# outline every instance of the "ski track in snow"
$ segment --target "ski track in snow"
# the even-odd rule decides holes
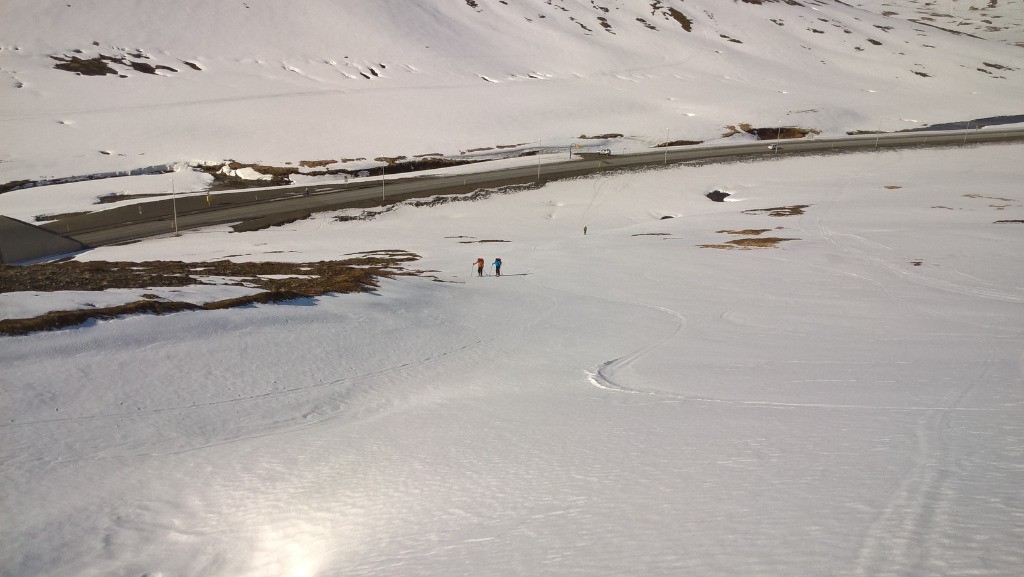
[[[898,413],[921,413],[912,432],[915,439],[912,464],[861,537],[852,574],[859,576],[931,575],[936,567],[945,566],[945,546],[961,543],[947,543],[948,535],[955,534],[957,527],[953,499],[958,489],[951,484],[954,480],[948,436],[951,429],[950,417],[959,414],[1002,414],[1007,417],[1020,413],[1024,404],[1018,403],[992,408],[962,407],[962,402],[980,382],[993,382],[992,364],[998,360],[991,355],[979,364],[981,373],[953,390],[942,406],[904,406],[857,404],[773,402],[758,400],[732,400],[672,393],[645,388],[642,384],[628,386],[616,380],[614,373],[630,366],[652,351],[666,344],[681,331],[686,320],[676,312],[660,307],[630,302],[634,305],[655,309],[679,319],[676,329],[653,342],[583,373],[591,385],[605,391],[655,397],[670,402],[716,403],[775,409],[799,408],[820,410],[883,411]],[[814,219],[817,234],[840,253],[870,264],[873,268],[907,282],[966,297],[1014,303],[1024,300],[1018,293],[976,286],[990,283],[966,274],[961,275],[976,284],[966,285],[915,274],[845,240],[882,252],[893,251],[891,247],[853,234],[837,232],[826,224],[827,209],[822,209]],[[893,293],[885,282],[854,275],[875,285],[891,299],[928,315],[934,315],[953,323],[965,322],[920,306]],[[991,330],[989,325],[972,322],[970,324]],[[719,316],[728,321],[730,310]],[[830,269],[831,273],[854,274]]]
[[[673,402],[689,402],[710,403],[784,409],[793,408],[802,408],[832,410],[836,409],[862,411],[860,410],[914,413],[918,412],[933,413],[1015,413],[1024,409],[1024,403],[1012,404],[997,408],[943,407],[913,406],[894,406],[859,404],[809,403],[775,402],[771,401],[727,399],[679,394],[624,386],[605,376],[602,372],[610,367],[615,368],[620,359],[615,359],[604,364],[595,371],[585,370],[583,371],[591,385],[600,389],[621,393],[647,395]]]
[[[950,488],[951,473],[957,466],[952,462],[947,433],[950,429],[950,415],[963,409],[959,405],[978,383],[990,381],[991,358],[986,362],[980,363],[983,372],[960,389],[957,395],[942,410],[933,410],[919,419],[914,430],[916,445],[913,466],[889,498],[884,508],[866,532],[859,548],[854,574],[858,576],[899,575],[927,575],[932,569],[933,558],[943,551],[943,537],[955,529],[950,520],[950,499],[955,490]]]

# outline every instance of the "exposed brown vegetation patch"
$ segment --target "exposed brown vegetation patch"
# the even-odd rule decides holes
[[[782,126],[780,127],[769,127],[755,128],[747,132],[755,135],[761,140],[784,139],[792,139],[803,138],[810,134],[819,135],[820,131],[816,129],[809,129],[792,126]]]
[[[703,141],[681,140],[674,140],[656,144],[652,147],[666,147],[687,146],[701,144]]]
[[[238,263],[226,260],[201,263],[189,263],[176,261],[116,262],[98,261],[86,262],[70,261],[22,266],[0,265],[0,292],[30,291],[45,292],[70,290],[95,291],[117,288],[177,287],[207,284],[224,284],[223,277],[234,279],[229,284],[263,289],[256,294],[202,304],[157,300],[153,294],[146,295],[143,300],[117,306],[52,312],[29,319],[0,319],[0,334],[19,335],[74,326],[96,319],[110,319],[133,314],[166,314],[188,310],[212,310],[314,297],[329,293],[363,292],[376,288],[378,278],[419,273],[403,269],[403,264],[418,260],[418,255],[404,251],[376,251],[361,254],[345,260],[307,263],[260,262]],[[208,279],[221,277],[216,283]]]
[[[668,9],[668,15],[674,20],[687,32],[691,32],[693,22],[681,12],[674,8],[670,7]]]
[[[1019,220],[1016,219],[1012,220],[1000,220],[993,222],[997,224],[1004,223],[1017,223],[1024,224],[1024,220]]]
[[[795,238],[765,237],[746,238],[731,240],[724,243],[716,244],[703,244],[698,246],[702,248],[711,248],[733,250],[747,250],[761,248],[773,248],[777,247],[779,243],[787,241],[800,240]]]
[[[722,230],[716,231],[719,233],[735,235],[748,236],[757,236],[770,231],[773,229],[745,229],[743,230]]]
[[[338,161],[329,159],[327,160],[318,160],[308,161],[304,160],[299,162],[299,166],[309,168],[313,168],[331,165],[336,163]]]
[[[984,196],[979,194],[972,193],[963,195],[964,198],[980,199],[993,200],[1005,202],[1014,202],[1014,199],[999,197]]]
[[[594,135],[589,136],[585,134],[582,134],[577,137],[580,139],[598,139],[602,140],[607,139],[622,138],[624,134],[618,133],[608,133],[604,134],[600,134]]]
[[[54,65],[55,69],[72,72],[79,75],[90,76],[120,75],[118,71],[111,67],[110,64],[117,64],[134,70],[138,72],[155,75],[158,71],[163,70],[170,72],[178,72],[178,70],[166,65],[155,65],[137,60],[131,60],[126,57],[117,57],[100,54],[91,58],[81,58],[77,56],[57,56],[51,55],[50,58],[58,62]],[[131,55],[137,58],[149,58],[140,53]]]
[[[782,217],[800,215],[804,214],[804,209],[805,209],[812,205],[791,205],[793,206],[767,208],[761,209],[752,209],[743,211],[744,214],[757,215],[765,215],[775,217]]]
[[[722,137],[728,137],[740,133],[746,133],[756,136],[761,140],[795,139],[800,138],[805,138],[808,134],[819,135],[821,130],[790,126],[760,127],[755,127],[747,123],[742,123],[738,125],[726,125],[727,132],[723,133]]]
[[[232,190],[258,187],[282,186],[293,184],[291,177],[296,174],[307,176],[341,176],[352,177],[357,176],[372,177],[379,176],[384,172],[390,175],[458,166],[480,162],[481,160],[460,160],[431,156],[409,160],[406,156],[390,157],[379,157],[374,160],[385,164],[383,166],[354,169],[333,169],[321,168],[330,164],[360,161],[365,159],[320,160],[299,162],[299,167],[291,166],[273,166],[254,163],[243,163],[232,160],[223,164],[205,165],[198,168],[209,175],[215,180],[209,187],[210,191]],[[229,174],[224,171],[224,167],[236,171],[246,167],[271,178],[260,180],[250,180]],[[307,170],[310,168],[321,170]]]
[[[901,187],[903,186],[895,185],[887,185],[883,187],[890,190],[895,190],[903,188]]]
[[[670,233],[637,233],[635,234],[630,235],[634,237],[647,236],[670,236]]]
[[[651,24],[644,19],[639,17],[635,20],[640,23],[646,28],[650,30],[658,30],[657,27]]]
[[[220,165],[205,165],[198,168],[212,177],[213,181],[208,188],[212,191],[240,189],[256,187],[281,186],[291,184],[290,176],[300,171],[295,167],[276,167],[257,164],[246,164],[233,161]],[[259,173],[271,177],[270,179],[258,180],[249,180],[224,172],[225,167],[236,171],[243,168],[250,168]]]
[[[752,125],[746,123],[742,123],[738,125],[728,125],[724,127],[728,130],[721,135],[724,137],[728,137],[737,134],[741,132],[749,133],[753,129]]]
[[[99,56],[87,59],[83,59],[76,56],[51,56],[52,59],[58,61],[54,66],[55,69],[67,71],[86,76],[93,76],[116,75],[119,73],[109,65],[103,58]]]
[[[1018,69],[1016,68],[1002,65],[995,63],[983,62],[984,66],[1000,70],[1014,71]]]

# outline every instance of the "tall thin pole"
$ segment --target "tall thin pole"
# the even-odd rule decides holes
[[[171,184],[172,192],[172,206],[173,216],[174,230],[175,236],[180,236],[178,228],[178,223],[176,207],[176,196],[174,184],[173,179],[169,179]]]
[[[541,176],[541,166],[540,159],[542,143],[542,139],[538,139],[538,144],[537,159],[538,157],[537,166],[537,179],[539,183]]]
[[[386,165],[382,167],[382,207],[384,206],[385,202],[385,171]]]
[[[666,128],[666,138],[665,147],[664,164],[667,165],[667,157],[669,142],[669,128]]]

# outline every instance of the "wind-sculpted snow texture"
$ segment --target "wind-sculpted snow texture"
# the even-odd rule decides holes
[[[0,471],[0,573],[7,575],[204,575],[260,577],[331,575],[788,575],[797,576],[1016,575],[1024,564],[1021,525],[1024,429],[1024,283],[1020,144],[795,158],[607,174],[466,202],[399,206],[372,219],[338,220],[334,213],[244,235],[219,227],[80,254],[79,260],[314,261],[402,248],[423,256],[415,263],[444,283],[417,276],[383,280],[377,293],[334,295],[252,308],[120,318],[55,332],[1,338]],[[0,311],[18,310],[85,301],[87,295],[0,294]],[[760,233],[795,239],[768,249],[722,250],[704,246]],[[476,277],[471,262],[502,257],[503,277]],[[729,194],[723,203],[704,197],[712,189]]]

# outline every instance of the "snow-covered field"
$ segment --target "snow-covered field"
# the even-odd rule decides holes
[[[1024,474],[1024,281],[1022,224],[995,221],[1024,219],[1018,145],[868,154],[673,168],[577,180],[479,202],[394,210],[372,221],[336,223],[327,214],[277,229],[239,235],[221,228],[93,251],[79,258],[204,260],[245,253],[244,259],[331,259],[354,251],[401,248],[417,252],[445,283],[415,277],[385,281],[379,293],[330,296],[289,305],[132,318],[0,341],[4,372],[1,566],[8,575],[1014,575],[1024,563],[1021,478]],[[789,240],[767,250],[702,248],[757,231]],[[504,276],[475,278],[470,265],[477,256],[504,258]],[[774,218],[756,209],[804,205],[803,214]],[[702,193],[715,188],[731,192],[730,202],[712,203]]]
[[[333,260],[364,251],[406,250],[422,256],[413,266],[436,276],[386,279],[376,293],[330,295],[275,305],[123,318],[0,341],[0,576],[273,577],[430,575],[1017,576],[1024,565],[1024,195],[1020,182],[1024,144],[893,151],[658,168],[549,183],[541,188],[430,207],[401,206],[370,220],[338,222],[333,212],[258,232],[234,233],[226,225],[79,254],[78,260]],[[80,176],[176,163],[236,161],[278,166],[331,158],[333,167],[370,166],[381,156],[496,154],[500,145],[559,150],[577,141],[628,150],[676,139],[717,140],[733,126],[801,126],[832,135],[855,129],[883,131],[1021,112],[1024,3],[1004,0],[805,2],[514,0],[147,2],[128,0],[6,1],[0,14],[0,183]],[[0,193],[0,213],[22,219],[86,208],[102,195],[166,193],[165,173],[36,187]],[[0,294],[0,318],[133,300],[142,292],[192,302],[226,298],[250,288],[197,286],[126,291]],[[116,57],[114,76],[80,76],[54,68],[51,56],[89,58]],[[503,276],[476,277],[470,268],[476,257],[504,259]],[[206,187],[208,175],[175,172],[178,192]],[[772,238],[776,246],[745,250],[727,242]],[[731,193],[721,204],[704,196],[715,189]],[[125,62],[175,68],[141,72]]]

